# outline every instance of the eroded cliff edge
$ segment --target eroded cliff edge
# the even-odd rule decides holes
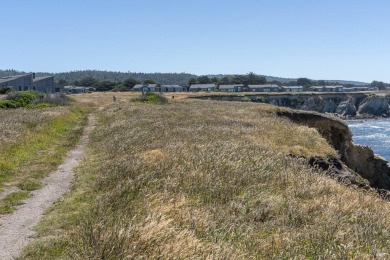
[[[390,165],[385,159],[378,155],[375,155],[372,150],[368,147],[355,144],[352,141],[352,133],[345,122],[338,118],[313,112],[299,111],[277,111],[278,116],[288,117],[291,121],[317,129],[338,152],[341,160],[346,166],[354,171],[369,182],[370,186],[381,191],[390,191]]]
[[[390,116],[390,95],[383,93],[310,93],[283,93],[273,94],[269,93],[265,94],[259,93],[255,94],[249,93],[244,94],[230,95],[209,95],[195,98],[228,101],[240,101],[264,103],[296,109],[310,111],[335,114],[344,118],[355,118],[386,117]]]

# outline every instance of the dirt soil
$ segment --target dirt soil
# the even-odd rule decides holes
[[[66,193],[70,191],[71,182],[72,182],[75,168],[84,157],[84,148],[88,140],[89,135],[95,126],[95,119],[93,115],[89,115],[88,124],[84,131],[79,143],[73,150],[69,152],[63,163],[58,168],[58,169],[43,180],[44,188],[32,192],[32,196],[24,201],[24,204],[19,207],[12,214],[4,216],[0,219],[0,259],[14,259],[18,257],[22,250],[29,242],[34,234],[33,228],[39,221],[42,217],[45,211],[49,207]]]

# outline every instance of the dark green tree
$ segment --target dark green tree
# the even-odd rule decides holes
[[[316,84],[320,86],[326,86],[327,84],[328,83],[324,80],[319,80],[319,82],[318,80]]]
[[[147,80],[144,80],[144,84],[156,84],[155,81],[149,79],[145,79]]]
[[[140,84],[141,82],[135,79],[130,77],[131,78],[126,79],[123,83],[123,87],[124,86],[129,89],[132,89],[136,84]]]
[[[197,78],[193,77],[189,79],[188,83],[189,85],[196,84],[198,83]]]
[[[378,81],[374,81],[370,84],[372,87],[376,87],[380,90],[384,90],[385,89],[387,84],[383,83],[385,82]]]
[[[201,84],[207,84],[212,83],[209,77],[207,76],[201,76],[197,78],[198,83]]]
[[[227,85],[231,84],[231,77],[227,76],[225,76],[221,79],[220,80],[220,85]]]
[[[267,83],[272,84],[279,86],[279,87],[282,86],[282,83],[276,80],[274,80]]]
[[[59,84],[63,86],[67,85],[69,83],[67,81],[63,79],[59,79],[58,81],[58,85]]]
[[[84,77],[86,78],[82,78],[79,82],[80,85],[83,86],[90,87],[99,82],[94,78],[92,77]]]
[[[216,84],[217,85],[221,84],[220,83],[220,79],[216,77],[214,77],[210,79],[212,83]]]
[[[310,79],[306,78],[298,78],[297,81],[297,85],[306,87],[310,87],[312,85],[312,81]]]

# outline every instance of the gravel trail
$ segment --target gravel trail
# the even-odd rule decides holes
[[[42,217],[45,211],[49,207],[66,193],[69,192],[74,173],[74,169],[84,157],[84,148],[88,140],[89,134],[93,130],[95,122],[94,116],[90,115],[88,119],[88,125],[86,126],[79,142],[74,149],[70,151],[64,161],[55,172],[53,172],[43,180],[43,188],[32,192],[31,197],[25,200],[23,205],[19,206],[12,214],[3,216],[0,220],[0,259],[14,259],[18,257],[24,247],[31,241],[34,234],[33,228],[39,221]]]

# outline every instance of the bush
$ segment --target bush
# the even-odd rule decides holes
[[[0,108],[17,108],[18,106],[18,105],[15,101],[7,100],[2,100],[4,101],[0,101]]]
[[[32,103],[36,105],[40,104],[44,104],[54,106],[64,106],[68,105],[71,100],[71,99],[64,94],[50,94],[52,95],[47,95],[41,98],[34,100]]]
[[[6,100],[9,100],[14,101],[17,105],[17,107],[24,107],[32,103],[35,100],[44,97],[44,94],[32,91],[22,91],[18,92],[12,92],[7,95]]]
[[[7,86],[5,87],[0,88],[0,94],[7,94],[14,91],[12,87]]]
[[[242,100],[242,102],[251,102],[252,100],[251,99],[247,97],[243,97]]]
[[[264,103],[269,103],[266,97],[262,96],[258,96],[257,98],[256,96],[255,102]]]
[[[56,106],[63,106],[68,104],[70,100],[66,95],[62,94],[46,95],[42,93],[31,91],[22,91],[18,92],[11,92],[7,94],[6,99],[0,102],[0,108],[44,108]]]
[[[149,93],[143,94],[142,94],[137,98],[132,101],[139,102],[150,104],[167,104],[168,102],[167,98],[160,94],[148,92]]]

